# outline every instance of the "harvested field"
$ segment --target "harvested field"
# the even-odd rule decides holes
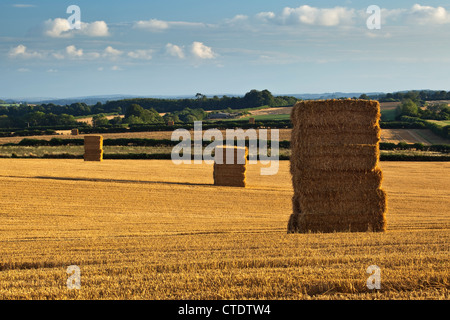
[[[292,186],[288,161],[281,161],[278,175],[260,176],[260,165],[249,165],[247,171],[247,189],[213,186],[213,165],[175,165],[170,161],[105,160],[101,163],[78,160],[52,160],[0,159],[0,224],[2,231],[0,235],[0,299],[380,299],[450,299],[449,269],[450,217],[449,163],[382,162],[383,186],[389,197],[388,230],[382,233],[286,234],[286,223],[292,209]],[[367,267],[376,264],[382,271],[381,290],[373,292],[366,288]],[[81,290],[68,290],[66,268],[75,264],[81,268]]]

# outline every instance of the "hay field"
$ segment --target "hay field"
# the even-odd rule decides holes
[[[449,260],[450,226],[449,163],[410,163],[381,162],[385,179],[382,185],[389,197],[388,232],[379,233],[286,234],[287,221],[291,212],[292,189],[289,172],[289,162],[281,161],[279,173],[274,176],[260,176],[259,165],[249,165],[247,172],[247,189],[213,186],[213,165],[173,165],[171,161],[157,161],[107,160],[101,163],[66,160],[0,159],[0,243],[0,299],[403,299],[450,299]],[[381,290],[373,292],[366,288],[367,267],[374,264],[381,268]],[[66,269],[69,265],[78,265],[81,270],[81,290],[68,290]]]

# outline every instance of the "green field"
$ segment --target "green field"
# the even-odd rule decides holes
[[[384,121],[394,121],[396,116],[396,109],[384,109],[386,110],[381,110],[381,119]]]
[[[250,118],[255,118],[256,121],[261,120],[288,120],[290,119],[290,115],[288,114],[269,114],[267,115],[257,115],[240,118],[242,120],[247,120]]]
[[[444,127],[450,125],[450,120],[427,120],[427,122],[433,123],[439,126]]]

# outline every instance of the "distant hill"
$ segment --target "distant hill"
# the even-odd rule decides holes
[[[331,99],[360,97],[365,92],[353,93],[335,92],[333,93],[322,93],[312,94],[308,93],[300,94],[278,94],[276,95],[285,96],[293,96],[293,97],[305,100],[329,99]],[[364,94],[371,96],[383,95],[386,93],[378,92],[369,92]]]
[[[115,95],[102,95],[78,97],[62,98],[40,97],[21,97],[12,99],[10,98],[0,98],[6,102],[4,103],[16,103],[43,104],[68,105],[79,102],[89,105],[94,105],[98,102],[105,103],[108,101],[116,101],[125,99],[142,98],[173,99],[178,99],[195,98],[195,94],[191,95],[176,95],[172,96],[168,95],[152,95],[147,96],[137,95],[127,95],[117,94]],[[343,97],[348,98],[359,97],[362,93],[354,93],[334,92],[332,93],[321,93],[313,94],[309,93],[297,94],[272,94],[275,96],[289,96],[305,100],[342,98]],[[221,97],[225,95],[229,97],[241,97],[245,95],[233,94],[207,94],[208,98],[215,96]],[[385,94],[380,92],[365,92],[369,96],[375,96]]]

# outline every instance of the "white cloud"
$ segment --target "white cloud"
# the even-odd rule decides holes
[[[22,73],[26,72],[30,72],[31,70],[27,68],[21,68],[17,69],[17,71]]]
[[[161,32],[169,29],[175,27],[203,27],[207,26],[203,23],[192,22],[178,21],[167,21],[155,19],[152,19],[144,21],[138,21],[134,23],[133,28],[140,29],[152,32]]]
[[[21,8],[27,8],[36,7],[36,5],[28,4],[13,4],[12,7]]]
[[[73,45],[71,45],[66,47],[66,53],[69,58],[81,58],[83,55],[83,50],[81,49],[75,49],[77,48]]]
[[[248,16],[246,15],[238,14],[231,19],[227,19],[225,22],[232,25],[238,23],[244,22],[248,20]]]
[[[169,43],[166,46],[166,53],[169,55],[180,58],[181,59],[185,58],[185,56],[184,52],[182,48],[176,45]]]
[[[109,35],[109,31],[108,26],[105,21],[94,21],[96,22],[88,23],[81,23],[81,27],[80,32],[83,34],[87,36],[94,37],[105,37]]]
[[[67,19],[57,18],[53,20],[51,19],[46,20],[43,27],[44,29],[43,33],[47,36],[55,38],[65,38],[70,37],[73,35],[72,34],[68,32],[72,29],[70,29],[70,25]]]
[[[347,25],[352,23],[355,16],[355,9],[351,9],[343,7],[325,8],[320,8],[303,5],[297,8],[292,8],[288,7],[284,8],[280,18],[283,23],[288,24],[303,24],[325,26],[330,26]]]
[[[108,57],[114,59],[118,57],[123,54],[123,52],[119,50],[112,48],[114,47],[109,46],[105,48],[103,55],[104,57]]]
[[[122,70],[119,66],[115,65],[111,67],[111,70],[114,71],[118,71]]]
[[[42,58],[43,56],[43,54],[35,51],[29,51],[26,46],[25,46],[21,44],[16,47],[11,49],[8,54],[10,58],[19,58],[17,57],[24,58]]]
[[[144,21],[139,21],[134,24],[134,27],[138,29],[144,29],[148,31],[155,32],[157,32],[165,30],[169,28],[169,24],[168,22],[156,19],[150,19],[152,20]]]
[[[422,25],[425,24],[441,24],[450,23],[450,15],[445,8],[439,7],[423,6],[419,4],[414,4],[409,13],[410,17],[409,17],[411,21]]]
[[[151,60],[152,58],[152,56],[153,50],[137,50],[133,51],[127,53],[128,56],[134,59]]]
[[[81,22],[81,29],[71,29],[70,25],[67,19],[59,18],[46,20],[43,24],[43,34],[50,37],[55,38],[67,38],[71,37],[76,34],[83,35],[91,37],[104,37],[109,35],[109,30],[107,24],[103,21],[97,21],[90,23]]]
[[[60,60],[64,59],[65,58],[64,54],[58,52],[54,52],[53,54],[52,52],[52,56],[57,59]]]
[[[49,69],[45,72],[50,73],[55,73],[59,71],[56,69]]]
[[[261,12],[257,14],[256,17],[258,19],[266,22],[275,18],[276,16],[274,12]]]
[[[191,47],[191,53],[196,57],[202,59],[212,59],[216,57],[216,55],[213,51],[212,48],[205,45],[201,42],[193,42],[192,46]]]

